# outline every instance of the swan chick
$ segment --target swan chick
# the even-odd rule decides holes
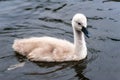
[[[72,43],[66,40],[56,38],[52,37],[45,36],[41,37],[33,37],[29,38],[19,39],[14,40],[13,46],[12,46],[14,50],[15,51],[24,56],[25,56],[32,61],[41,61],[54,62],[71,61],[78,61],[83,59],[86,58],[87,54],[87,49],[84,35],[87,35],[85,36],[89,37],[87,29],[87,19],[85,15],[80,13],[78,13],[74,15],[72,20],[72,24],[74,36],[74,43]]]

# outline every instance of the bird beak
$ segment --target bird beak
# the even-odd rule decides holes
[[[88,28],[82,27],[82,31],[89,39],[90,35],[89,37],[89,33],[87,29]]]

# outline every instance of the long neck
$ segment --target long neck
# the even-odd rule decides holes
[[[74,32],[74,40],[75,52],[76,56],[77,56],[82,59],[86,57],[87,53],[86,43],[85,40],[84,35],[82,31],[78,31],[74,29],[73,28]]]

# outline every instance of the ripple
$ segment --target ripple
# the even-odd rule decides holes
[[[103,11],[103,9],[99,8],[96,9],[99,11]]]
[[[10,30],[17,30],[18,28],[7,27],[7,28],[2,29],[6,31],[7,29],[7,31]]]
[[[94,49],[92,48],[90,48],[87,50],[91,53],[98,53],[102,51]]]
[[[109,18],[109,20],[111,20],[115,22],[119,22],[113,18]]]
[[[96,16],[92,17],[88,17],[88,19],[95,20],[102,20],[106,18],[107,17],[101,17]]]
[[[52,10],[55,12],[56,12],[66,6],[68,4],[64,4],[59,7],[55,9]]]
[[[120,2],[120,0],[105,0],[104,2],[103,0],[103,4],[105,2],[112,2],[110,1],[116,2]]]
[[[120,41],[120,39],[118,38],[106,37],[109,39],[113,41]]]
[[[45,17],[43,18],[37,18],[40,20],[48,22],[54,22],[59,23],[63,23],[67,25],[71,25],[71,24],[64,21],[60,19],[56,19]]]

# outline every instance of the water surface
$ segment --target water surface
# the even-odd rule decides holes
[[[61,1],[53,0],[0,0],[0,55],[0,79],[3,80],[58,80],[120,80],[120,62],[119,64],[120,58],[120,26],[120,1],[118,0],[59,0]],[[41,36],[50,36],[69,40],[69,41],[73,42],[73,35],[71,25],[71,20],[73,15],[79,12],[83,13],[87,16],[88,20],[88,29],[91,34],[91,38],[88,39],[86,38],[88,50],[88,56],[85,60],[77,62],[68,62],[58,63],[32,62],[25,58],[25,57],[15,54],[15,53],[12,48],[13,40],[17,38],[22,38],[34,36],[40,37]],[[15,67],[16,65],[21,65],[21,66]],[[10,68],[13,66],[16,68]],[[25,63],[24,65],[21,63]]]

